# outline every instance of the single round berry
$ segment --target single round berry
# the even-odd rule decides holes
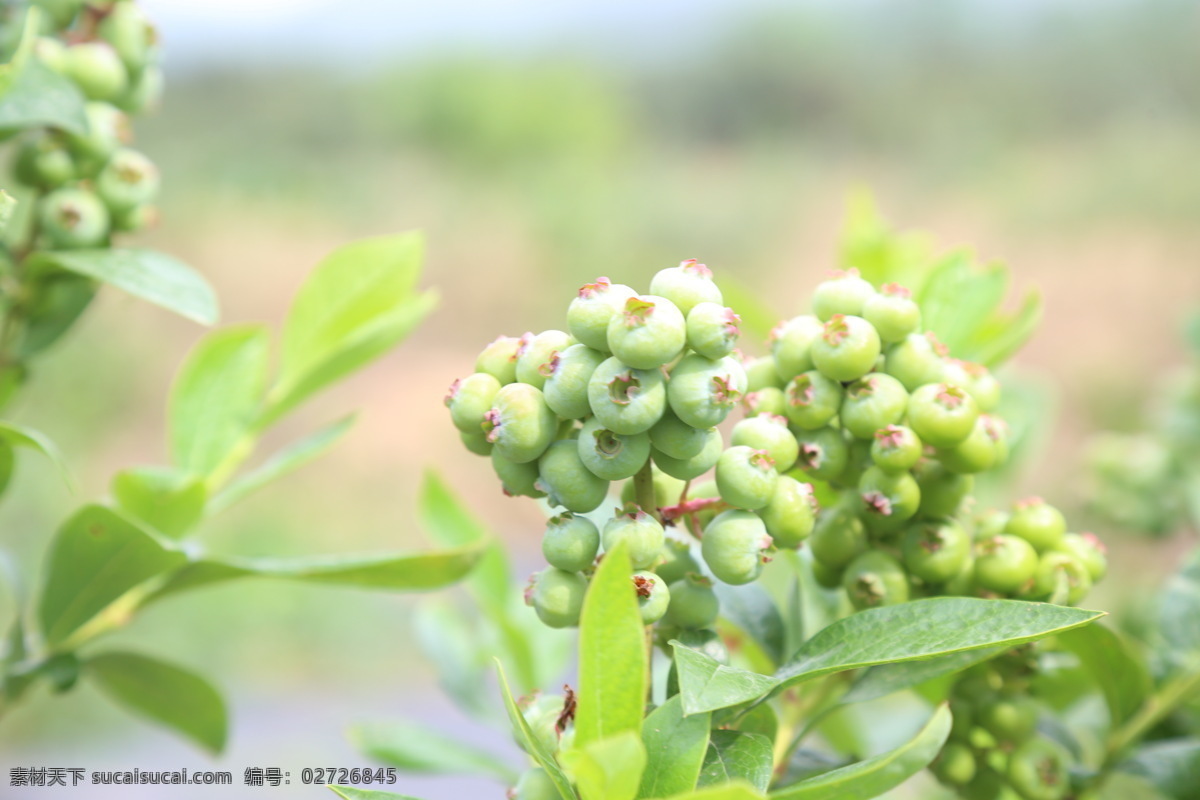
[[[1038,563],[1037,553],[1029,543],[1019,537],[1008,535],[1000,535],[977,542],[974,563],[976,584],[983,589],[1000,594],[1015,594],[1034,579]]]
[[[101,101],[110,100],[120,95],[128,84],[128,73],[119,56],[112,46],[104,42],[85,42],[69,46],[63,56],[63,67],[67,76],[71,78],[88,99]]]
[[[812,345],[823,334],[824,324],[814,316],[802,315],[781,323],[772,331],[770,343],[778,378],[785,383],[800,374],[814,369],[811,351]]]
[[[561,797],[556,786],[545,770],[539,767],[534,767],[523,772],[515,785],[508,794],[509,800],[557,800]]]
[[[1030,596],[1039,599],[1057,600],[1061,586],[1065,589],[1065,602],[1070,605],[1075,605],[1082,601],[1090,590],[1093,582],[1086,566],[1071,554],[1059,551],[1048,551],[1040,556]]]
[[[904,563],[909,573],[930,584],[943,584],[957,576],[971,559],[971,538],[957,521],[948,519],[914,525],[905,532],[901,545]]]
[[[584,423],[577,441],[578,452],[584,466],[596,476],[607,481],[623,480],[634,476],[645,464],[651,453],[650,439],[646,433],[627,435],[617,434],[603,427],[593,416]]]
[[[826,567],[841,570],[858,556],[869,549],[869,541],[863,524],[852,508],[845,504],[820,510],[809,542],[814,558]]]
[[[667,403],[667,387],[661,369],[640,370],[629,367],[614,356],[599,364],[588,383],[589,404],[593,413],[604,427],[621,434],[635,434],[647,431],[662,418]]]
[[[782,389],[786,382],[780,378],[776,369],[776,363],[774,358],[769,355],[744,361],[744,367],[747,377],[747,392],[756,392],[769,387],[773,388]]]
[[[721,454],[716,464],[715,477],[721,498],[733,506],[744,509],[758,509],[767,505],[770,501],[779,477],[774,462],[766,451],[740,445],[730,448]]]
[[[786,418],[780,416],[760,415],[743,419],[734,426],[731,436],[731,445],[736,446],[743,445],[766,452],[774,463],[776,471],[783,472],[791,469],[797,461],[800,446],[788,428]]]
[[[712,302],[700,302],[688,312],[686,318],[686,345],[701,355],[711,359],[719,359],[732,353],[738,341],[740,317],[731,309]]]
[[[547,494],[547,502],[552,506],[561,506],[573,512],[588,512],[598,508],[608,494],[608,481],[597,476],[586,467],[580,456],[576,440],[564,439],[552,443],[538,460],[539,477],[536,487]]]
[[[913,301],[909,290],[894,283],[882,286],[879,293],[871,295],[863,304],[861,315],[876,328],[882,341],[889,344],[900,341],[920,329],[921,315],[918,305]]]
[[[760,414],[764,414],[780,416],[787,416],[787,401],[783,390],[774,386],[767,386],[762,388],[748,392],[742,399],[743,408],[747,416],[754,416]]]
[[[843,402],[844,391],[841,383],[826,376],[816,370],[812,370],[798,375],[790,381],[784,389],[785,413],[789,421],[796,427],[806,430],[814,430],[826,426],[838,413]]]
[[[922,444],[918,436],[910,428],[896,425],[889,425],[876,431],[873,437],[870,453],[873,463],[879,468],[889,472],[905,472],[914,467],[922,456]]]
[[[825,325],[821,335],[812,343],[811,354],[814,365],[820,372],[830,379],[842,382],[856,381],[875,368],[881,349],[880,337],[870,323],[858,316],[834,314]]]
[[[49,193],[40,200],[39,209],[41,230],[52,247],[68,249],[91,247],[101,245],[107,240],[110,224],[110,216],[105,206],[95,194],[84,189],[62,188]]]
[[[160,107],[165,85],[164,73],[161,67],[155,63],[146,66],[123,93],[112,101],[116,105],[124,111],[134,114]]]
[[[870,467],[861,473],[858,489],[861,500],[865,522],[873,530],[885,532],[898,530],[917,513],[920,503],[920,490],[917,482],[910,473],[890,473],[875,467]]]
[[[951,517],[955,515],[965,499],[969,496],[974,485],[974,476],[950,472],[937,461],[920,461],[913,469],[921,494],[919,513],[926,518]]]
[[[1062,542],[1067,527],[1065,519],[1059,510],[1036,497],[1032,497],[1017,503],[1005,527],[1005,532],[1028,541],[1039,553],[1056,548]]]
[[[112,5],[97,27],[97,34],[111,45],[130,75],[141,71],[146,65],[153,40],[153,31],[146,17],[137,4],[130,2],[119,2]]]
[[[712,428],[702,429],[693,427],[683,422],[668,408],[660,419],[648,432],[650,441],[655,449],[675,459],[686,460],[699,454],[709,441]]]
[[[949,470],[959,473],[972,474],[986,471],[999,464],[1006,452],[1004,424],[999,419],[981,413],[966,439],[952,447],[937,450],[937,459]]]
[[[638,571],[633,574],[631,579],[637,597],[640,614],[644,625],[650,625],[660,620],[667,611],[671,598],[671,592],[666,582],[654,572],[644,571]]]
[[[699,572],[700,566],[692,555],[690,544],[683,539],[666,536],[659,560],[653,571],[669,585],[681,580],[689,573]]]
[[[67,134],[68,145],[81,173],[89,175],[93,174],[106,164],[121,143],[129,138],[129,120],[123,113],[108,103],[92,101],[85,105],[85,114],[88,123],[86,134]]]
[[[600,544],[600,533],[595,524],[585,517],[576,515],[570,512],[565,512],[549,519],[542,541],[542,553],[548,563],[552,566],[568,572],[581,572],[592,565],[598,552]]]
[[[516,380],[542,390],[551,369],[551,362],[554,356],[570,347],[574,342],[567,333],[557,330],[548,330],[531,337],[523,337],[517,353],[516,372]]]
[[[973,397],[960,387],[942,383],[924,385],[912,392],[908,407],[908,417],[909,425],[925,443],[938,448],[951,448],[964,441],[971,434],[980,413]]]
[[[717,464],[723,449],[723,439],[718,429],[712,428],[705,432],[705,441],[703,449],[693,457],[686,459],[676,459],[656,449],[652,450],[652,457],[656,465],[666,474],[683,481],[690,481],[706,473]]]
[[[884,371],[899,380],[910,393],[922,385],[942,382],[945,371],[945,363],[943,359],[944,347],[931,333],[923,334],[913,333],[889,347],[885,355]]]
[[[621,542],[626,543],[627,551],[634,569],[649,569],[656,563],[665,539],[664,529],[661,524],[651,515],[631,504],[627,506],[605,524],[602,536],[605,551],[611,551]]]
[[[841,475],[846,468],[849,456],[848,442],[840,429],[825,427],[817,430],[807,431],[794,431],[799,447],[797,466],[806,475],[814,480],[830,481]]]
[[[948,742],[943,748],[935,761],[930,765],[930,769],[941,782],[950,786],[960,787],[970,783],[976,773],[977,767],[974,754],[968,745],[958,742]]]
[[[1093,533],[1066,533],[1056,546],[1057,550],[1070,554],[1085,567],[1093,583],[1100,581],[1105,576],[1107,569],[1106,548]]]
[[[839,314],[861,316],[867,301],[877,293],[871,283],[860,277],[858,270],[852,269],[837,273],[830,279],[819,284],[813,292],[812,306],[815,316],[824,322]]]
[[[898,423],[903,419],[908,403],[908,393],[899,381],[887,374],[870,374],[846,387],[845,396],[840,408],[839,417],[842,427],[859,439],[871,439],[878,430]]]
[[[676,267],[664,269],[654,275],[650,283],[650,293],[670,300],[684,315],[688,315],[699,303],[723,304],[722,293],[712,279],[712,273],[704,264],[700,264],[694,258],[682,262]]]
[[[741,381],[744,377],[744,372],[738,373],[741,368],[730,356],[716,361],[696,354],[688,354],[671,371],[666,393],[670,408],[681,421],[694,428],[705,429],[719,425],[736,405],[742,394]]]
[[[856,557],[847,567],[843,575],[842,584],[852,604],[858,609],[862,609],[906,602],[909,598],[908,578],[903,566],[896,558],[881,550],[871,550]]]
[[[486,373],[475,373],[465,378],[456,380],[451,385],[444,401],[450,411],[452,423],[462,432],[474,434],[482,431],[485,415],[492,407],[501,385],[495,377]]]
[[[521,339],[516,337],[501,336],[488,345],[477,357],[475,365],[475,371],[490,374],[499,381],[501,385],[507,385],[516,381],[516,368],[517,354],[521,344]]]
[[[525,592],[526,603],[532,606],[543,623],[552,628],[572,627],[578,625],[581,611],[588,584],[586,579],[580,574],[550,567],[533,575]]]
[[[817,508],[811,485],[798,481],[789,476],[780,476],[770,502],[758,512],[768,532],[778,548],[795,549],[810,535],[814,527]]]
[[[96,192],[113,214],[123,212],[151,203],[158,193],[160,179],[158,170],[152,161],[140,152],[127,148],[121,148],[116,151],[97,175],[95,181]]]
[[[620,310],[610,321],[608,329],[608,349],[624,363],[632,367],[645,370],[659,367],[675,359],[681,353],[686,341],[686,321],[679,308],[665,298],[653,295],[639,295],[626,300]]]
[[[1068,751],[1056,742],[1044,737],[1028,739],[1009,755],[1007,774],[1009,785],[1025,800],[1060,800],[1068,795],[1070,787],[1070,767],[1072,760]]]
[[[1018,744],[1027,740],[1033,735],[1036,729],[1038,710],[1037,704],[1031,698],[1019,695],[1004,695],[985,703],[979,707],[976,716],[976,724],[993,735],[998,742],[1005,744]]]
[[[999,405],[1001,397],[1001,387],[994,375],[985,367],[979,364],[965,363],[966,370],[970,378],[967,388],[975,398],[981,412],[988,413],[993,412]]]
[[[701,551],[705,562],[716,578],[727,584],[740,585],[752,582],[761,574],[763,565],[772,546],[772,541],[761,519],[753,512],[734,509],[723,512],[715,517],[704,530],[701,542]]]
[[[588,384],[597,367],[606,359],[605,355],[583,344],[574,344],[561,351],[554,352],[545,366],[546,375],[543,390],[547,404],[561,419],[581,419],[591,413],[588,394]]]
[[[500,480],[503,492],[509,496],[524,496],[534,498],[540,498],[545,497],[545,493],[536,487],[539,476],[538,465],[536,460],[518,463],[510,460],[493,447],[491,458],[494,472]]]
[[[548,448],[555,437],[558,427],[558,419],[546,404],[542,392],[535,387],[522,383],[512,383],[504,386],[496,393],[492,407],[484,416],[483,429],[499,454],[514,462],[523,463],[535,460]]]
[[[720,604],[709,579],[699,575],[692,574],[670,584],[670,603],[663,619],[665,623],[679,628],[696,630],[708,628],[715,624],[720,611]]]
[[[489,456],[492,454],[494,447],[487,439],[487,435],[481,430],[468,432],[466,431],[459,431],[460,440],[465,448],[471,453],[482,456]]]
[[[18,149],[13,166],[14,177],[23,184],[46,189],[54,189],[74,179],[76,172],[74,161],[69,151],[58,137],[50,136],[41,136],[25,140]]]
[[[609,324],[627,300],[637,294],[633,289],[622,284],[613,284],[607,277],[599,277],[595,283],[584,285],[570,304],[567,311],[567,322],[569,330],[576,340],[600,352],[610,353],[607,339]]]

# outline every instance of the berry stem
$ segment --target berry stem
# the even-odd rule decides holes
[[[656,498],[653,480],[652,461],[649,458],[634,476],[635,500],[638,506],[645,512],[653,516],[660,524],[663,520],[656,503]]]

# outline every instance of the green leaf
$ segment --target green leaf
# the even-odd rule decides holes
[[[493,540],[488,528],[480,520],[469,512],[463,499],[452,492],[443,479],[431,470],[427,469],[418,498],[418,516],[421,526],[435,542],[447,547],[461,547],[465,545]],[[512,579],[505,559],[490,558],[471,578],[469,585],[483,608],[502,607],[512,599]]]
[[[185,554],[164,547],[151,533],[110,509],[96,505],[88,505],[79,510],[60,527],[51,545],[47,561],[48,567],[39,607],[39,621],[48,645],[58,645],[128,592],[144,582],[177,568],[186,562]]]
[[[1132,757],[1117,766],[1120,771],[1141,776],[1147,779],[1160,791],[1177,800],[1198,800],[1200,796],[1200,737],[1162,740],[1142,745]]]
[[[22,447],[33,450],[42,454],[56,467],[64,482],[70,489],[74,490],[75,484],[68,467],[65,459],[56,445],[46,436],[37,430],[6,421],[0,421],[0,437],[7,441],[12,447]]]
[[[699,788],[727,783],[732,780],[744,780],[760,792],[765,792],[770,784],[773,765],[773,743],[764,736],[729,730],[712,731],[697,786]]]
[[[949,736],[952,720],[948,707],[940,705],[930,720],[912,740],[893,750],[860,762],[828,772],[771,794],[773,800],[864,800],[877,797],[898,786],[932,762]]]
[[[296,470],[324,454],[348,432],[357,419],[357,414],[350,414],[323,427],[286,447],[273,455],[257,468],[235,480],[208,503],[207,514],[212,515],[228,508],[264,486]]]
[[[4,96],[14,84],[30,58],[40,29],[40,16],[42,12],[37,7],[30,7],[25,16],[21,34],[11,58],[5,63],[0,66],[0,99]]]
[[[163,467],[148,466],[125,469],[115,475],[112,482],[112,492],[120,508],[136,519],[170,538],[179,538],[202,519],[208,494],[203,481],[193,476]]]
[[[348,786],[327,785],[333,792],[346,800],[419,800],[412,796],[376,790],[366,790]]]
[[[35,58],[30,58],[17,73],[7,91],[0,98],[0,130],[17,130],[45,126],[54,127],[70,133],[85,135],[89,127],[85,111],[85,98],[73,81],[53,71]]]
[[[148,656],[127,652],[105,652],[84,661],[85,671],[105,693],[134,712],[169,727],[215,754],[224,748],[227,735],[227,716],[223,699],[215,688],[204,679],[184,669]]]
[[[735,781],[725,785],[709,787],[695,791],[671,796],[668,800],[763,800],[764,795],[749,784],[742,781]]]
[[[284,328],[280,379],[273,391],[266,421],[276,419],[317,391],[338,380],[386,352],[412,330],[436,304],[436,293],[415,291],[423,256],[423,244],[419,233],[405,234],[367,239],[341,247],[324,259],[308,277],[293,303]]]
[[[425,726],[403,722],[357,724],[349,729],[348,737],[354,746],[373,759],[410,772],[421,773],[482,775],[496,778],[509,785],[516,783],[518,773],[490,753],[466,744],[460,737],[449,737]]]
[[[930,680],[955,673],[1005,652],[1006,646],[963,651],[927,660],[878,665],[865,670],[841,699],[841,703],[858,703],[880,698],[898,691],[916,686]]]
[[[995,368],[1009,359],[1025,344],[1035,331],[1041,320],[1043,305],[1042,297],[1038,290],[1032,289],[1027,292],[1019,310],[1011,315],[996,315],[979,328],[976,334],[977,344],[972,348],[970,355],[972,359],[990,368]]]
[[[203,277],[189,266],[169,255],[146,249],[116,248],[40,252],[31,257],[34,264],[53,266],[110,284],[144,300],[160,306],[203,325],[212,325],[217,321],[219,313],[215,292]]]
[[[774,689],[778,683],[774,677],[723,665],[706,654],[688,647],[677,641],[672,641],[675,665],[677,670],[684,715],[691,715],[719,709],[759,699]]]
[[[580,621],[578,702],[575,721],[577,747],[629,731],[640,734],[649,678],[646,638],[634,588],[631,581],[632,569],[625,547],[620,546],[606,553],[590,583],[585,597]]]
[[[708,746],[711,715],[706,713],[683,717],[681,696],[675,694],[646,717],[642,727],[642,737],[647,757],[646,766],[637,796],[641,798],[656,798],[687,791],[695,787]]]
[[[546,749],[539,738],[535,735],[514,701],[503,667],[498,659],[494,659],[503,700],[515,735],[521,745],[532,757],[537,764],[544,769],[558,790],[561,800],[579,800],[569,780],[560,767],[553,754]]]
[[[582,800],[634,800],[646,762],[646,753],[640,738],[635,732],[626,731],[615,736],[591,742],[581,747],[577,745],[564,754],[566,764],[574,776]]]
[[[919,295],[923,328],[937,332],[938,337],[957,357],[970,358],[971,346],[977,338],[979,328],[998,308],[1008,288],[1008,269],[1001,264],[976,265],[968,253],[956,252],[943,258],[929,276]]]
[[[269,364],[270,334],[262,325],[240,325],[222,329],[206,335],[190,353],[180,370],[172,387],[169,405],[170,442],[173,459],[178,466],[199,476],[206,477],[235,463],[246,455],[252,443],[251,433],[262,399]]]
[[[1058,637],[1059,642],[1078,657],[1081,669],[1099,686],[1109,710],[1112,727],[1117,727],[1138,711],[1153,691],[1153,683],[1146,664],[1124,637],[1103,625],[1097,624],[1067,632]]]
[[[762,647],[764,652],[773,661],[772,668],[782,663],[784,656],[784,625],[781,613],[770,595],[761,585],[754,583],[742,586],[732,586],[718,582],[714,588],[720,600],[721,615],[743,631]]]
[[[434,668],[441,688],[465,711],[477,717],[490,717],[492,712],[484,673],[485,669],[484,649],[486,645],[480,634],[479,628],[451,603],[439,597],[433,597],[418,604],[413,619],[414,632],[417,643]]]
[[[1160,635],[1167,644],[1166,655],[1173,665],[1181,669],[1192,670],[1200,668],[1200,550],[1196,550],[1181,571],[1171,578],[1162,594],[1158,621]]]

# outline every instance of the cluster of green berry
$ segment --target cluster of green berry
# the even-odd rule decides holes
[[[41,8],[42,35],[37,39],[34,56],[42,65],[70,79],[86,98],[87,133],[74,133],[42,128],[25,133],[17,146],[13,170],[14,179],[37,192],[37,223],[45,246],[53,250],[106,246],[112,234],[139,230],[154,218],[153,202],[159,187],[158,169],[143,153],[125,146],[130,136],[128,117],[156,104],[163,86],[155,31],[133,0],[38,0],[33,4]]]

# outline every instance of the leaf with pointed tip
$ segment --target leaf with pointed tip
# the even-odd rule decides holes
[[[773,746],[771,741],[764,736],[730,730],[717,730],[711,732],[707,751],[696,788],[725,784],[735,779],[747,782],[758,791],[765,792],[771,780],[773,763]]]
[[[114,476],[111,487],[114,498],[123,510],[163,535],[176,539],[183,535],[203,518],[207,497],[207,491],[203,480],[193,475],[164,467],[147,466],[124,469]]]
[[[705,654],[687,647],[676,641],[672,641],[684,715],[690,715],[711,711],[759,699],[774,689],[778,682],[774,677],[723,665]]]
[[[676,694],[648,715],[643,722],[642,737],[646,749],[647,761],[638,794],[638,798],[656,798],[687,791],[695,787],[708,746],[711,717],[706,713],[683,717],[682,698]]]
[[[770,595],[761,585],[754,583],[741,586],[733,586],[718,582],[714,588],[719,599],[722,617],[738,627],[762,647],[764,652],[772,661],[771,669],[781,663],[785,657],[784,648],[784,623],[779,609]]]
[[[1122,635],[1099,623],[1064,633],[1057,638],[1059,642],[1078,657],[1081,669],[1099,686],[1109,710],[1112,727],[1117,727],[1137,712],[1153,691],[1153,684],[1147,665]]]
[[[57,446],[45,435],[34,429],[7,421],[0,421],[0,437],[7,441],[12,447],[21,447],[33,450],[42,454],[56,467],[63,481],[69,489],[74,490],[75,484],[65,460]]]

